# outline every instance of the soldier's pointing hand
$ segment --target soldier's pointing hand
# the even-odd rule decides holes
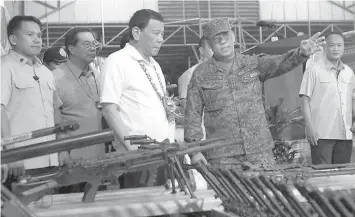
[[[301,51],[304,55],[309,56],[323,49],[322,46],[326,44],[324,35],[320,37],[321,33],[319,32],[318,32],[307,40],[302,40],[300,44]]]

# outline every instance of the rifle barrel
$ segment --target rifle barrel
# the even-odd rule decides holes
[[[198,142],[187,143],[188,149],[176,151],[176,155],[181,155],[199,152],[201,152],[212,149],[235,145],[236,144],[242,144],[243,142],[243,140],[235,140],[231,138],[227,137],[223,137],[225,138],[214,138]]]
[[[64,122],[55,126],[37,130],[22,134],[8,137],[1,139],[1,145],[3,146],[7,146],[12,144],[29,140],[41,137],[48,136],[54,134],[58,132],[69,130],[75,131],[76,130],[80,127],[78,123],[71,121],[67,121],[69,122]]]
[[[69,150],[74,149],[81,148],[101,143],[113,141],[114,137],[113,131],[109,130],[75,136],[67,138],[49,141],[30,145],[11,149],[3,150],[1,153],[1,164],[5,164],[41,156]]]

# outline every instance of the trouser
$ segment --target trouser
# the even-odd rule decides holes
[[[235,169],[236,170],[241,171],[245,169],[244,165],[247,163],[251,164],[254,166],[259,167],[266,163],[273,165],[275,164],[274,156],[273,155],[272,150],[263,150],[265,151],[261,152],[249,154],[238,155],[229,157],[214,159],[208,160],[208,162],[211,166],[215,168],[219,168],[225,170]]]
[[[311,152],[312,164],[337,164],[350,163],[351,156],[352,152],[352,140],[337,140],[319,139],[317,143],[317,146],[311,146]]]

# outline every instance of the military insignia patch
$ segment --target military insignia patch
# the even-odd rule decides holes
[[[64,57],[67,57],[67,53],[65,52],[64,48],[60,48],[59,50],[59,54]]]
[[[251,73],[249,74],[251,78],[252,78],[258,75],[258,73],[256,72]]]

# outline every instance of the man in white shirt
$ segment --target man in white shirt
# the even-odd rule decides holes
[[[7,27],[8,38],[12,48],[9,53],[1,57],[1,127],[2,137],[12,136],[54,126],[55,111],[57,112],[62,103],[57,93],[55,88],[53,75],[49,69],[43,65],[37,56],[40,52],[42,48],[42,43],[41,22],[36,18],[32,16],[15,16],[10,21]],[[24,175],[32,175],[55,171],[58,164],[58,154],[56,153],[11,163],[7,166],[10,168],[8,172],[9,176],[5,184],[11,190],[11,183],[19,180]],[[27,146],[36,143],[49,141],[55,139],[54,135],[48,136],[21,142],[5,147],[12,148]]]
[[[213,52],[209,46],[207,42],[207,40],[205,36],[203,36],[199,41],[199,46],[200,58],[199,62],[190,68],[181,75],[178,80],[178,91],[180,99],[180,101],[183,112],[180,113],[184,114],[185,112],[186,105],[187,91],[188,85],[192,76],[193,72],[198,65],[208,60],[213,56]],[[181,134],[183,139],[183,124],[181,125],[177,124],[176,138],[179,142],[178,135]],[[206,135],[205,131],[204,124],[202,121],[202,126],[204,138],[204,140]]]
[[[173,143],[174,139],[175,123],[173,119],[173,113],[170,106],[171,101],[167,98],[166,85],[162,71],[158,63],[152,58],[158,54],[163,41],[164,28],[163,17],[158,13],[152,10],[144,9],[134,13],[129,22],[129,34],[130,42],[122,49],[110,55],[105,61],[102,67],[100,78],[100,102],[103,108],[102,111],[110,127],[114,131],[118,144],[117,151],[130,150],[137,149],[137,146],[132,145],[127,141],[123,141],[124,137],[130,135],[146,135],[156,140],[161,141],[168,139]],[[129,184],[129,187],[135,187],[140,184],[139,181],[140,175],[134,173],[130,184],[125,177],[125,188]]]
[[[352,142],[353,120],[355,108],[354,104],[355,100],[354,88],[355,86],[355,77],[352,70],[340,60],[344,52],[344,41],[343,36],[339,33],[333,32],[326,36],[326,45],[324,51],[324,58],[321,58],[308,67],[303,78],[299,94],[302,99],[303,115],[305,119],[307,138],[311,146],[312,164],[334,164],[349,163],[352,151]]]
[[[184,107],[184,109],[186,104],[187,88],[194,70],[200,64],[208,60],[213,56],[213,52],[209,46],[207,42],[206,37],[203,36],[200,40],[199,42],[199,46],[200,58],[199,62],[190,68],[181,75],[178,80],[178,88],[179,96]]]

